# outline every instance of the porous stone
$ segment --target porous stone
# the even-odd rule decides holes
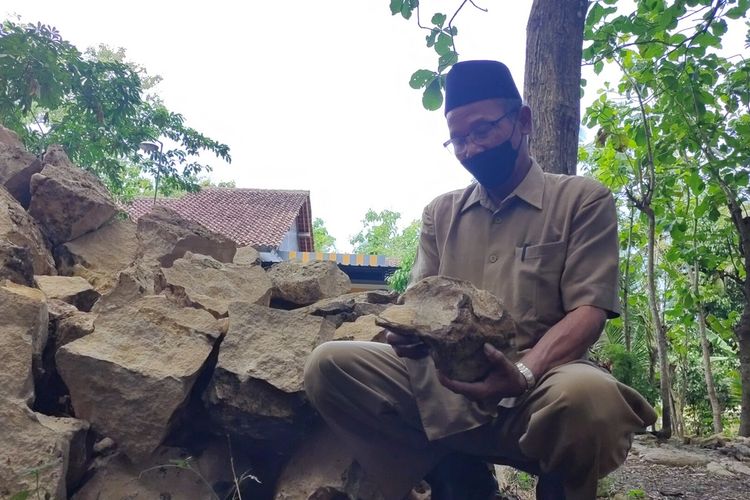
[[[90,426],[88,422],[79,419],[54,417],[36,413],[37,420],[45,427],[53,431],[68,444],[67,464],[65,468],[66,486],[67,491],[71,491],[82,481],[88,470],[88,466],[92,457],[92,437],[89,432]]]
[[[163,279],[161,276],[161,270],[146,265],[140,261],[136,261],[127,268],[118,273],[116,282],[112,288],[97,301],[92,309],[92,312],[100,313],[124,307],[134,302],[143,297],[157,294],[160,289],[159,285]]]
[[[492,367],[484,353],[483,346],[488,343],[511,357],[515,355],[516,324],[503,307],[502,302],[491,293],[477,288],[469,282],[447,277],[432,276],[424,279],[410,287],[401,297],[398,304],[388,308],[377,318],[377,324],[399,334],[416,336],[426,344],[438,370],[449,378],[462,381],[475,381],[484,377]]]
[[[69,463],[71,434],[45,425],[40,422],[40,416],[31,411],[23,403],[0,398],[0,470],[0,498],[40,498],[67,499],[66,476]],[[15,497],[24,493],[27,492],[27,496]]]
[[[277,482],[275,500],[308,500],[348,498],[362,500],[385,500],[375,483],[367,477],[364,471],[329,428],[321,426],[296,450],[286,465]]]
[[[33,274],[56,274],[54,261],[45,240],[36,223],[16,200],[4,187],[0,186],[0,262],[7,262],[11,267],[2,272],[5,278],[28,285],[28,268],[33,269]]]
[[[274,285],[273,297],[297,306],[309,305],[326,298],[335,297],[349,292],[351,288],[351,282],[348,277],[334,262],[320,261],[301,263],[293,261],[286,261],[273,266],[267,271]]]
[[[23,144],[17,133],[7,128],[0,124],[0,145],[18,148],[24,148]]]
[[[45,297],[41,291],[7,281],[0,285],[0,358],[2,365],[0,372],[0,398],[17,400],[32,403],[34,396],[34,375],[42,372],[42,354],[48,338],[48,315]]]
[[[128,267],[134,261],[137,250],[136,225],[131,219],[116,217],[98,229],[57,247],[55,253],[59,273],[68,276],[79,276],[89,281],[98,292],[103,294],[112,289],[117,282],[118,273]]]
[[[0,182],[23,207],[28,207],[30,200],[30,182],[32,175],[42,170],[42,163],[35,155],[28,152],[16,134],[0,125]]]
[[[217,364],[210,384],[205,396],[212,418],[233,433],[261,439],[284,439],[295,436],[304,431],[297,422],[309,416],[310,409],[305,403],[303,391],[303,370],[306,357],[319,344],[333,338],[334,326],[323,318],[302,314],[295,311],[276,310],[254,304],[235,302],[229,308],[229,330],[221,346]]]
[[[648,462],[669,466],[679,467],[688,466],[703,466],[708,464],[710,460],[707,455],[671,448],[662,447],[658,448],[641,448],[640,455],[642,459]]]
[[[320,300],[308,306],[297,309],[298,311],[326,318],[339,326],[346,322],[351,322],[364,315],[376,315],[380,313],[397,300],[398,296],[397,292],[382,290],[349,293],[330,298]]]
[[[176,260],[171,267],[162,269],[164,280],[164,288],[186,305],[205,309],[217,317],[225,317],[228,313],[229,303],[239,301],[268,306],[270,302],[272,285],[271,281],[262,268],[256,265],[241,265],[221,263],[211,257],[187,252],[184,257]]]
[[[82,338],[93,333],[96,314],[78,311],[57,321],[55,340],[56,349],[60,347],[80,338]]]
[[[334,340],[344,340],[367,341],[385,342],[385,338],[386,330],[382,327],[376,324],[376,316],[371,314],[359,317],[353,322],[346,322],[336,329],[334,336]]]
[[[188,398],[194,383],[219,337],[216,319],[205,311],[180,307],[162,296],[146,296],[127,306],[113,309],[99,315],[96,319],[94,333],[67,344],[57,351],[56,360],[59,373],[70,391],[73,406],[78,417],[88,420],[99,433],[113,438],[121,449],[133,460],[145,459],[161,442],[170,430],[170,424],[177,419],[177,414]]]
[[[236,245],[232,241],[221,235],[212,231],[197,223],[186,219],[173,210],[156,204],[150,212],[138,219],[137,226],[138,251],[135,257],[147,264],[154,263],[160,267],[171,267],[174,261],[184,256],[186,252],[210,256],[220,262],[229,263],[233,261],[236,251]]]
[[[239,265],[259,265],[261,261],[259,252],[251,246],[246,246],[242,247],[238,247],[233,262]]]
[[[219,498],[209,486],[215,483],[218,478],[208,474],[188,455],[169,448],[159,448],[150,459],[134,464],[121,455],[113,457],[96,470],[95,474],[72,496],[70,500],[193,500],[207,500]],[[188,463],[191,468],[174,466],[178,463]]]
[[[50,146],[44,156],[44,167],[40,173],[34,174],[31,178],[31,198],[29,212],[41,226],[42,230],[54,245],[64,243],[99,228],[113,217],[117,211],[115,203],[106,188],[94,175],[74,166],[60,146]]]
[[[84,279],[79,277],[57,276],[35,276],[36,283],[48,299],[56,299],[70,304],[82,311],[89,311],[101,295],[94,290],[90,283]]]

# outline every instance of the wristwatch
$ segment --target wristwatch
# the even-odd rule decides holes
[[[530,391],[536,384],[536,380],[533,373],[527,366],[520,362],[517,362],[516,365],[519,371],[523,376],[526,381],[527,386],[526,387],[526,392]]]

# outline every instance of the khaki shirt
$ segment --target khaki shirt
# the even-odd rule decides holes
[[[610,191],[595,180],[585,177],[547,174],[534,161],[530,170],[519,186],[497,206],[479,184],[441,195],[424,209],[418,254],[412,271],[411,282],[433,275],[449,276],[465,280],[498,296],[519,326],[518,350],[530,348],[555,324],[569,312],[583,305],[595,306],[607,311],[609,317],[616,317],[620,310],[618,294],[618,241],[615,205]],[[490,420],[491,416],[466,399],[434,385],[434,365],[427,360],[409,361],[407,362],[428,438],[434,439],[475,427]],[[441,404],[435,404],[435,398],[441,398]]]

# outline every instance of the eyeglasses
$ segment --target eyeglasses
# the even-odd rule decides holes
[[[466,135],[454,137],[444,142],[443,146],[453,154],[459,155],[465,152],[470,142],[476,145],[483,146],[489,146],[493,138],[493,132],[501,121],[515,113],[520,109],[516,108],[506,113],[497,119],[492,121],[481,122],[477,125]]]

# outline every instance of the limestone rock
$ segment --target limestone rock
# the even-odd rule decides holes
[[[653,463],[669,466],[677,467],[702,465],[707,465],[710,460],[706,455],[673,448],[661,447],[657,448],[641,448],[640,455],[643,460]]]
[[[176,453],[171,449],[159,449],[150,460],[134,464],[121,456],[117,456],[96,470],[95,475],[82,486],[70,499],[75,500],[165,500],[169,499],[178,500],[198,500],[218,498],[210,488],[197,476],[195,471],[173,466],[176,461],[183,462],[189,458],[185,455]],[[209,476],[190,460],[190,465],[210,484],[214,482],[215,477]]]
[[[69,492],[78,485],[86,474],[92,454],[92,436],[89,432],[90,426],[87,422],[72,418],[58,418],[37,413],[36,417],[43,426],[53,431],[68,443],[68,452],[66,472],[66,488]]]
[[[187,251],[194,253],[210,256],[221,262],[231,263],[235,257],[236,246],[232,241],[212,231],[197,223],[187,220],[173,210],[162,206],[156,205],[150,212],[138,219],[137,228],[138,251],[136,257],[146,263],[156,262],[161,267],[171,267],[174,261],[184,256]]]
[[[89,282],[84,279],[79,277],[57,276],[35,276],[36,283],[48,299],[57,299],[75,306],[78,309],[82,311],[89,311],[100,296],[93,288]]]
[[[230,327],[220,349],[217,365],[205,397],[208,403],[212,418],[234,433],[262,439],[284,439],[301,431],[295,424],[300,416],[304,416],[305,407],[303,391],[303,370],[306,357],[319,344],[332,338],[334,326],[323,318],[311,316],[292,311],[276,310],[253,304],[235,302],[229,306]]]
[[[28,498],[45,498],[45,493],[55,500],[67,498],[66,489],[66,474],[68,466],[70,447],[70,435],[48,427],[39,422],[39,416],[17,401],[4,400],[0,397],[0,434],[2,438],[0,449],[0,498],[10,498],[25,491],[29,493]],[[39,475],[38,487],[35,473]]]
[[[488,342],[498,349],[511,356],[515,354],[514,340],[516,332],[516,324],[504,309],[500,300],[489,292],[478,289],[468,282],[448,277],[428,277],[410,287],[399,299],[399,304],[389,307],[378,317],[377,324],[395,332],[407,335],[414,335],[426,343],[437,368],[449,378],[464,381],[475,381],[486,375],[491,366],[483,351],[483,345]]]
[[[5,241],[0,240],[0,281],[7,279],[16,283],[27,286],[34,286],[34,272],[31,255],[28,248],[13,245]]]
[[[15,399],[31,403],[34,395],[34,373],[40,373],[42,364],[42,354],[47,341],[48,331],[48,313],[44,295],[38,290],[7,282],[0,284],[0,358],[2,365],[0,372],[0,398]]]
[[[79,276],[89,281],[97,291],[103,294],[112,289],[117,282],[118,273],[128,267],[134,261],[137,250],[136,225],[132,220],[115,217],[111,221],[95,231],[86,234],[57,247],[55,252],[60,274],[71,276]]]
[[[219,336],[215,319],[205,311],[177,306],[162,296],[147,296],[126,307],[115,308],[99,315],[96,320],[94,333],[67,344],[57,351],[56,360],[59,372],[70,391],[73,406],[78,417],[88,420],[99,433],[111,437],[130,458],[136,460],[145,458],[159,445],[170,429],[170,425],[188,398],[193,385],[211,352]]]
[[[325,317],[340,327],[345,322],[351,322],[364,315],[376,315],[381,313],[390,305],[396,302],[398,296],[397,292],[382,290],[350,293],[318,301],[308,306],[298,309],[298,311],[313,315]]]
[[[78,311],[61,319],[57,323],[55,341],[56,348],[60,347],[80,338],[82,338],[93,333],[96,314]]]
[[[259,266],[224,264],[210,257],[187,252],[184,257],[176,260],[171,267],[162,269],[165,283],[164,287],[181,300],[185,305],[205,309],[217,317],[227,316],[230,302],[239,301],[268,306],[270,302],[272,284],[265,271]]]
[[[357,318],[354,322],[344,323],[336,329],[334,336],[334,340],[376,341],[379,342],[385,342],[385,336],[386,330],[382,327],[376,324],[376,316],[371,314]]]
[[[734,477],[734,474],[717,462],[711,461],[706,465],[706,469],[713,474],[725,477]]]
[[[273,298],[282,300],[289,303],[300,306],[309,305],[322,299],[334,297],[347,293],[351,288],[351,283],[347,275],[333,262],[318,262],[300,263],[292,261],[287,261],[274,265],[268,272],[274,286]]]
[[[259,252],[251,246],[238,247],[233,261],[234,264],[243,265],[259,265],[261,261]]]
[[[1,125],[0,126],[0,145],[9,146],[7,147],[23,148],[24,146],[22,142],[17,133]]]
[[[136,261],[130,266],[119,273],[115,285],[92,307],[92,312],[100,313],[124,307],[145,296],[157,294],[159,289],[158,284],[162,281],[161,272],[143,264],[142,262]]]
[[[34,274],[56,274],[54,263],[43,236],[35,222],[5,188],[0,185],[0,262],[7,261],[16,269],[15,273],[22,277],[21,281],[27,278],[26,274],[30,265],[33,270]]]
[[[308,500],[346,498],[361,500],[383,500],[384,498],[374,483],[367,478],[363,470],[342,445],[341,440],[326,427],[321,426],[297,449],[283,470],[277,482],[275,500]]]
[[[26,151],[19,140],[3,141],[3,130],[0,130],[0,182],[23,207],[28,207],[30,202],[30,186],[31,176],[42,171],[42,162],[34,155]]]
[[[50,146],[44,156],[44,167],[41,173],[34,174],[31,179],[31,200],[28,212],[39,222],[43,231],[54,244],[58,244],[70,241],[82,235],[97,229],[112,218],[117,211],[115,203],[106,188],[94,175],[74,166],[60,146]]]

